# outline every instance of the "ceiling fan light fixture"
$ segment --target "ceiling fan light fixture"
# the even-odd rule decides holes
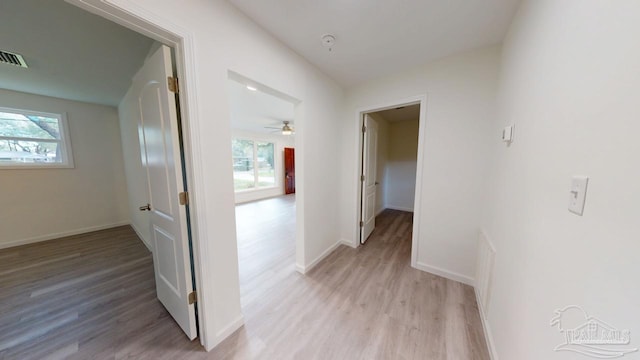
[[[283,135],[291,135],[293,132],[292,128],[289,125],[289,121],[283,121],[282,134]]]
[[[294,133],[294,129],[289,125],[291,121],[282,121],[282,126],[277,127],[273,127],[265,126],[265,129],[277,129],[277,131],[273,131],[273,132],[278,133],[278,132],[283,135],[293,135]]]
[[[282,135],[290,135],[292,134],[292,130],[288,125],[284,125],[282,129]]]

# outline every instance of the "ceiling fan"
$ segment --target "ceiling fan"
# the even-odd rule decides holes
[[[282,121],[283,125],[284,126],[278,127],[264,127],[267,129],[276,129],[283,135],[290,135],[294,134],[294,129],[289,125],[290,123],[290,121],[284,120]]]

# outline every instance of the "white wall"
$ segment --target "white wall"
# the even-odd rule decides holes
[[[389,123],[388,142],[388,158],[385,171],[385,207],[387,208],[405,211],[413,211],[414,207],[417,165],[418,139],[419,119]]]
[[[274,38],[224,0],[194,0],[178,2],[147,0],[107,0],[119,8],[134,13],[139,18],[151,21],[160,21],[191,35],[189,40],[195,52],[193,63],[187,64],[197,76],[192,83],[195,91],[186,95],[196,99],[201,143],[193,152],[202,154],[203,163],[194,164],[201,177],[198,181],[207,185],[196,197],[196,208],[208,215],[208,222],[198,222],[199,234],[207,233],[208,257],[204,262],[208,293],[202,295],[204,312],[206,318],[205,341],[209,348],[215,345],[239,326],[242,320],[240,304],[232,174],[231,135],[227,86],[229,69],[299,100],[294,121],[296,125],[296,166],[297,238],[305,242],[297,247],[296,259],[298,268],[303,270],[335,245],[339,239],[339,207],[335,200],[339,182],[339,174],[340,143],[334,130],[340,125],[343,108],[343,91],[340,86]],[[99,0],[86,0],[96,7],[105,7]]]
[[[487,167],[490,123],[494,117],[499,59],[499,47],[490,47],[447,58],[388,77],[370,81],[348,91],[346,111],[343,116],[343,137],[341,177],[341,235],[347,243],[357,244],[355,215],[357,211],[357,173],[355,169],[358,149],[358,109],[371,108],[423,94],[428,94],[424,156],[424,170],[420,219],[416,218],[421,228],[417,261],[421,267],[467,282],[472,282],[474,274],[476,241],[480,223],[480,215]]]
[[[140,91],[132,86],[128,91],[120,103],[118,108],[120,128],[120,134],[122,145],[122,152],[127,156],[124,156],[124,165],[126,177],[126,183],[129,196],[127,203],[130,215],[130,221],[131,225],[148,248],[152,250],[153,242],[151,237],[150,220],[150,212],[146,211],[139,211],[139,207],[143,206],[149,203],[149,192],[147,182],[147,174],[143,164],[140,145],[139,119],[140,115],[138,107],[138,100],[136,95]]]
[[[268,134],[237,130],[232,130],[232,136],[236,138],[268,141],[274,143],[275,149],[274,160],[275,164],[276,183],[275,188],[241,191],[235,193],[235,204],[258,200],[277,196],[284,195],[284,147],[295,148],[295,138],[288,136],[273,134]]]
[[[128,220],[127,199],[117,113],[115,108],[0,89],[0,106],[20,109],[67,114],[72,149],[75,167],[71,169],[28,169],[22,170],[0,169],[0,196],[3,204],[0,208],[0,248],[127,224]]]
[[[497,249],[492,298],[488,311],[488,318],[499,359],[577,359],[585,356],[552,350],[565,341],[557,329],[549,325],[555,310],[570,305],[580,305],[591,315],[621,329],[631,329],[631,344],[620,348],[640,348],[640,289],[638,285],[640,242],[640,193],[637,189],[640,179],[640,168],[638,164],[640,124],[640,49],[638,45],[640,2],[633,0],[601,1],[596,0],[536,0],[523,3],[505,42],[502,63],[500,95],[500,117],[492,122],[491,155],[493,161],[482,225]],[[567,211],[570,179],[574,175],[590,176],[584,216],[577,216]],[[499,141],[501,127],[515,123],[514,143],[508,148]],[[633,353],[623,359],[638,359],[640,355]]]

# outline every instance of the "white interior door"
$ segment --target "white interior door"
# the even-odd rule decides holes
[[[372,233],[375,227],[376,190],[377,184],[376,173],[378,137],[378,127],[376,122],[367,113],[364,118],[363,149],[363,179],[362,186],[361,237],[360,242],[364,243]]]
[[[150,203],[146,210],[150,211],[150,231],[153,244],[153,255],[157,295],[159,299],[190,339],[194,339],[197,335],[194,304],[189,304],[189,295],[193,290],[186,209],[179,201],[179,195],[184,189],[178,126],[177,108],[174,94],[168,90],[168,78],[173,76],[170,48],[162,46],[148,59],[134,78],[133,88],[136,89],[140,118],[140,137],[144,164],[146,169]]]

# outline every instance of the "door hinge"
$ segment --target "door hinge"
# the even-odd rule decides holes
[[[189,305],[193,304],[197,302],[197,295],[196,291],[191,291],[193,292],[189,293],[188,298]]]
[[[366,126],[364,123],[362,127],[362,132],[365,133],[366,131]]]
[[[361,175],[361,178],[360,178],[362,182],[364,182],[366,178],[365,175]]]
[[[189,203],[189,199],[188,192],[183,192],[179,193],[179,201],[180,205],[188,205]]]
[[[167,79],[169,92],[170,91],[174,93],[179,93],[179,89],[178,78],[176,77],[168,77]]]
[[[364,221],[360,221],[359,225],[360,227],[364,227]]]

